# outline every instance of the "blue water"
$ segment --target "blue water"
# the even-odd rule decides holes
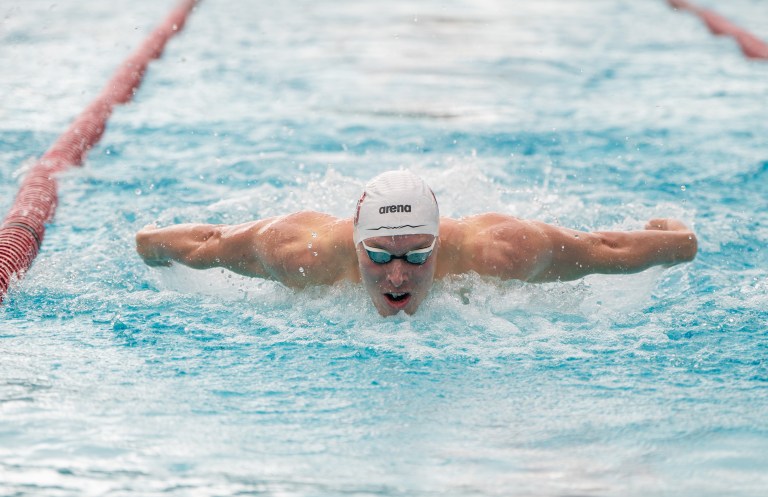
[[[61,175],[60,205],[37,261],[0,309],[0,496],[334,496],[763,496],[768,488],[768,120],[768,64],[744,60],[732,39],[711,37],[697,18],[670,10],[664,1],[553,0],[530,2],[467,0],[405,2],[207,0],[151,69],[134,102],[116,111],[100,144],[92,150],[84,167]],[[650,216],[674,216],[693,226],[700,238],[700,256],[691,264],[628,276],[594,276],[569,284],[531,285],[466,277],[439,283],[415,316],[382,319],[357,287],[320,288],[299,292],[217,271],[146,268],[133,251],[133,234],[147,223],[205,222],[234,223],[306,208],[350,216],[362,185],[379,171],[407,166],[430,181],[446,216],[498,211],[580,229],[640,229]],[[117,66],[174,4],[165,0],[48,2],[12,0],[0,5],[0,211],[6,213],[25,170],[99,91]],[[700,1],[767,39],[768,11],[760,0]]]

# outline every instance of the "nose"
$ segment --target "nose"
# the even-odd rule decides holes
[[[408,281],[407,272],[405,266],[405,262],[401,260],[393,260],[389,265],[389,270],[387,273],[387,280],[396,288],[398,288]]]

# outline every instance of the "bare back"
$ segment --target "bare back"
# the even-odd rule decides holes
[[[254,247],[261,253],[270,278],[292,287],[300,287],[317,284],[331,284],[346,280],[357,282],[360,278],[356,252],[352,238],[352,220],[339,218],[316,212],[305,211],[260,222],[255,238],[257,242]],[[542,265],[549,261],[541,253],[542,239],[538,229],[529,222],[498,214],[482,214],[459,219],[440,218],[440,240],[435,278],[440,278],[472,271],[485,276],[495,276],[504,279],[527,279]]]

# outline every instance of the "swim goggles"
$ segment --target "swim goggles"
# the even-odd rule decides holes
[[[366,245],[364,241],[361,242],[369,257],[375,264],[385,264],[390,262],[394,259],[402,259],[411,264],[418,265],[423,265],[427,260],[433,251],[437,238],[435,237],[431,245],[425,248],[409,251],[402,255],[398,256],[394,255],[387,251],[379,248],[372,248]]]

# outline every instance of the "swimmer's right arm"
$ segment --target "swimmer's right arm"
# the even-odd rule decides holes
[[[147,225],[136,234],[136,250],[148,266],[170,266],[174,261],[195,269],[207,269],[217,267],[222,267],[247,276],[260,277],[268,277],[268,273],[256,249],[259,228],[268,220],[263,220],[237,225],[183,224],[160,228],[154,225]]]

